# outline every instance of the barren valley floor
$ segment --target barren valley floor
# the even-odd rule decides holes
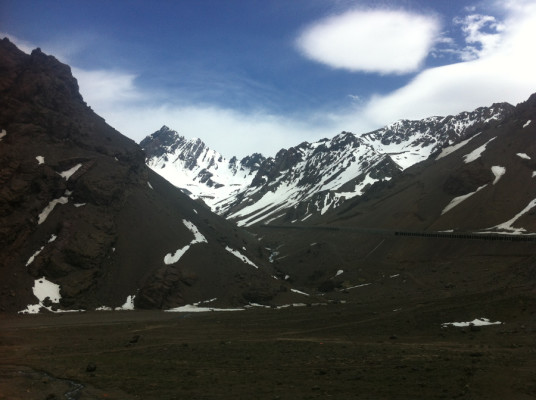
[[[156,311],[93,312],[57,315],[1,316],[0,351],[0,399],[271,399],[536,399],[536,359],[534,307],[526,298],[498,294],[490,297],[488,305],[498,309],[512,309],[512,302],[519,304],[519,312],[501,324],[481,327],[442,327],[444,316],[459,312],[459,301],[439,300],[435,302],[395,304],[388,300],[372,303],[364,301],[277,310],[253,309],[239,312],[171,313]],[[464,305],[472,301],[464,298]]]

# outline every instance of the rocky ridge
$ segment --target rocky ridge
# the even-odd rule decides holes
[[[36,49],[28,56],[6,39],[0,42],[0,278],[0,311],[37,312],[44,309],[54,311],[105,308],[171,308],[211,299],[211,306],[245,305],[251,302],[270,302],[280,295],[293,297],[286,284],[273,276],[273,269],[266,259],[255,238],[202,207],[147,167],[142,148],[112,128],[86,105],[68,66]]]
[[[498,125],[513,112],[514,107],[505,102],[452,116],[442,117],[432,117],[417,121],[401,120],[378,130],[360,135],[343,132],[330,139],[325,139],[312,143],[304,142],[297,146],[280,150],[275,157],[266,158],[256,154],[237,163],[235,158],[227,161],[199,140],[189,142],[175,132],[174,140],[168,136],[167,145],[160,146],[158,137],[166,133],[166,127],[141,141],[146,152],[148,165],[171,182],[197,197],[202,197],[213,211],[244,226],[262,223],[304,221],[338,207],[346,201],[364,195],[374,187],[386,184],[404,170],[418,163],[434,157],[444,148],[460,143],[489,127]],[[252,158],[254,163],[248,163]]]
[[[228,160],[216,151],[210,149],[199,139],[188,140],[175,131],[164,125],[161,129],[155,132],[141,141],[140,145],[148,156],[147,165],[162,176],[174,184],[193,199],[201,199],[213,209],[216,202],[223,198],[231,197],[252,182],[256,171],[265,160],[261,154],[254,154],[239,161],[235,156]]]

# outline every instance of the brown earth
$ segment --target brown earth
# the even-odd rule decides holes
[[[279,309],[251,309],[239,312],[169,313],[157,311],[105,312],[26,316],[2,315],[0,335],[0,399],[271,399],[536,399],[536,326],[534,293],[523,288],[506,288],[485,293],[478,288],[471,294],[421,300],[405,297],[375,296],[371,286],[349,290],[346,303]],[[494,321],[500,316],[502,324],[479,327],[442,327],[442,323],[486,317]]]

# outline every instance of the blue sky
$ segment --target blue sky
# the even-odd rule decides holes
[[[242,156],[256,152],[272,155],[281,148],[333,136],[343,130],[364,133],[403,118],[416,119],[434,115],[447,115],[502,101],[517,104],[536,90],[536,57],[532,40],[536,35],[536,4],[526,0],[478,1],[458,0],[454,1],[236,0],[127,1],[3,0],[0,6],[0,36],[7,36],[26,52],[38,47],[71,66],[87,103],[119,131],[137,141],[166,124],[188,138],[198,137],[227,157]]]

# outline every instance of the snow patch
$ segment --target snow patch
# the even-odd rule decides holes
[[[484,185],[479,187],[476,191],[460,196],[456,197],[453,199],[451,201],[443,210],[441,214],[442,215],[461,203],[462,202],[487,186],[487,184]]]
[[[492,173],[494,174],[495,178],[493,182],[493,184],[494,186],[505,173],[506,171],[505,167],[497,166],[492,166],[491,169]]]
[[[154,189],[150,182],[147,181],[147,184],[150,189],[154,190]]]
[[[525,214],[534,207],[536,206],[536,199],[534,199],[522,210],[511,219],[505,222],[488,229],[501,229],[517,234],[521,234],[527,230],[523,228],[515,228],[512,226],[519,218]]]
[[[66,190],[65,195],[67,195],[67,196],[63,196],[57,199],[52,200],[39,215],[38,218],[38,224],[42,224],[47,218],[57,204],[66,204],[68,201],[68,197],[72,193]]]
[[[43,246],[33,254],[27,261],[25,265],[26,267],[30,265],[35,259],[35,257],[36,257],[41,253],[45,246]]]
[[[474,326],[481,326],[496,325],[501,324],[503,323],[499,321],[493,322],[486,318],[481,318],[479,319],[474,319],[473,321],[463,322],[454,322],[444,323],[443,322],[442,327],[452,326],[459,327],[465,327],[473,325]]]
[[[42,303],[45,302],[47,298],[54,304],[58,304],[61,299],[60,290],[60,286],[54,283],[49,281],[44,277],[34,280],[33,292],[34,296],[39,300],[38,304],[28,305],[26,309],[18,312],[24,314],[37,314],[43,308],[51,312],[59,313],[64,312],[78,312],[82,310],[58,310],[56,311],[52,309],[52,306],[46,306]]]
[[[164,258],[164,263],[168,265],[173,264],[179,261],[180,259],[192,245],[200,243],[207,243],[206,238],[200,233],[195,225],[189,221],[183,219],[183,223],[194,236],[194,239],[187,245],[179,249],[174,253],[168,253]]]
[[[78,169],[82,167],[82,164],[80,163],[76,165],[68,170],[64,171],[65,172],[57,173],[62,177],[66,179],[64,180],[68,180]]]
[[[474,138],[478,136],[481,132],[478,133],[470,138],[469,138],[458,143],[458,144],[443,148],[440,154],[436,157],[436,161],[454,152],[463,147],[467,144]]]
[[[3,138],[3,136],[4,138],[7,134],[6,130],[3,129],[0,133],[0,142]]]
[[[228,246],[226,246],[225,250],[226,250],[244,262],[258,269],[258,266],[256,265],[250,260],[245,256],[238,251],[236,250],[234,250]]]
[[[516,153],[517,156],[523,159],[531,160],[530,159],[532,158],[525,153]]]
[[[474,161],[478,159],[486,149],[486,147],[489,143],[495,139],[495,136],[483,145],[474,150],[470,153],[464,156],[464,161],[466,164]]]
[[[310,295],[304,292],[300,291],[296,289],[291,289],[291,293],[292,292],[303,295],[307,296],[311,296]]]
[[[523,128],[525,128],[530,125],[531,121],[532,120],[528,120],[523,126]]]
[[[281,305],[276,307],[277,310],[291,307],[304,307],[308,305],[304,303],[290,303],[292,304],[287,304]]]
[[[357,285],[350,287],[348,287],[342,290],[347,290],[363,287],[371,285],[371,283],[367,283],[363,284]]]
[[[124,304],[120,307],[116,307],[115,309],[116,311],[127,310],[133,310],[135,309],[134,304],[135,295],[129,295],[126,300]]]
[[[221,311],[229,311],[227,312],[236,311],[244,311],[244,308],[224,308],[204,307],[200,307],[200,305],[212,302],[216,300],[216,298],[211,299],[195,303],[190,305],[186,305],[166,310],[166,312],[198,312]]]
[[[44,157],[42,156],[37,156],[35,157],[38,163],[38,165],[41,165],[45,163]]]
[[[59,303],[61,298],[60,291],[60,286],[49,281],[42,277],[42,278],[35,280],[33,291],[34,295],[38,298],[40,302],[44,302],[47,297],[49,297],[52,303]]]
[[[164,262],[166,265],[170,265],[175,263],[178,262],[190,247],[190,244],[187,245],[179,249],[174,253],[173,254],[169,253],[164,257]]]
[[[193,245],[193,244],[202,243],[208,243],[208,242],[204,236],[200,233],[198,229],[194,224],[189,221],[185,220],[183,220],[183,224],[187,227],[194,236],[194,240],[190,243]]]
[[[43,250],[46,247],[44,246],[43,246],[33,254],[27,261],[25,265],[26,267],[30,265],[35,259]],[[47,243],[51,243],[54,242],[57,238],[58,237],[54,234],[53,233]]]

